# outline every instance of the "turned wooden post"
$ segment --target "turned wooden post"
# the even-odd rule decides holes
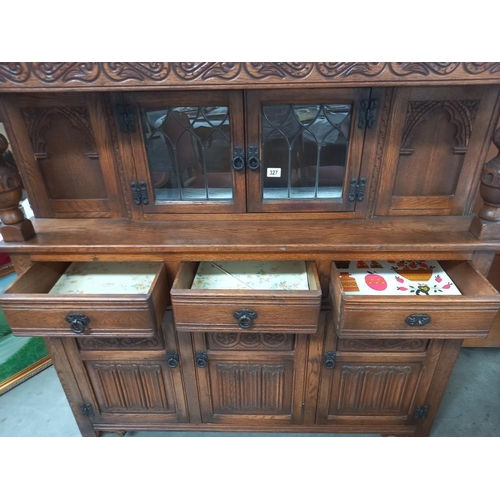
[[[24,241],[36,235],[31,221],[26,219],[19,205],[22,197],[22,182],[18,172],[15,168],[7,164],[3,156],[8,147],[8,140],[0,133],[0,220],[4,225],[0,227],[0,232],[4,240],[8,242]]]
[[[484,202],[483,206],[473,220],[470,227],[470,232],[477,238],[481,240],[488,239],[500,239],[500,128],[495,131],[493,138],[493,142],[498,150],[498,155],[484,165],[481,177],[480,194]]]

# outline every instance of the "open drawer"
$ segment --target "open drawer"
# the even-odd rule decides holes
[[[465,261],[438,262],[462,295],[446,295],[442,294],[424,295],[394,296],[381,294],[377,295],[350,295],[345,292],[341,281],[340,270],[332,263],[330,286],[330,297],[337,335],[341,338],[389,338],[393,337],[455,339],[487,336],[500,306],[500,295],[482,274],[473,269],[469,262]]]
[[[96,336],[143,337],[154,336],[161,324],[161,320],[166,308],[168,297],[167,281],[165,264],[157,262],[105,262],[77,263],[45,262],[35,264],[15,281],[0,297],[0,305],[14,334],[18,336]]]
[[[171,290],[171,299],[176,328],[180,332],[230,332],[245,331],[259,333],[277,333],[316,334],[321,302],[321,290],[317,270],[314,262],[302,262],[296,264],[302,267],[303,289],[265,289],[245,288],[245,283],[239,288],[224,288],[224,283],[220,282],[214,286],[219,288],[193,288],[199,279],[199,262],[182,262]],[[279,281],[280,263],[263,263],[276,271],[276,276],[261,270],[257,275],[260,281],[269,280],[269,286],[287,287],[285,280]],[[253,263],[234,263],[243,266]],[[227,272],[221,268],[222,277]]]

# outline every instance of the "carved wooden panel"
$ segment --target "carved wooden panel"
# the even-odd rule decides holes
[[[250,362],[220,362],[214,362],[211,368],[212,385],[213,409],[216,414],[235,414],[256,415],[263,414],[270,415],[289,414],[291,410],[291,394],[293,375],[293,362],[262,363]]]
[[[450,196],[454,195],[468,148],[479,104],[478,100],[446,100],[442,101],[409,101],[408,106],[406,120],[404,128],[393,194],[397,196]],[[419,182],[408,182],[413,179],[417,170]]]
[[[86,365],[91,382],[102,413],[176,413],[176,408],[171,380],[166,364],[156,361],[121,361],[117,362],[105,361],[87,361]]]
[[[89,336],[76,339],[81,350],[155,350],[164,348],[164,343],[162,338],[158,336],[147,338],[121,338],[117,337],[109,338],[98,338]]]
[[[154,86],[160,88],[196,86],[224,86],[238,84],[255,87],[260,83],[275,83],[319,85],[345,85],[349,83],[375,83],[379,85],[401,82],[430,82],[443,83],[472,81],[493,83],[500,81],[500,63],[448,62],[307,62],[5,62],[0,64],[0,91],[24,89],[122,87]]]
[[[203,367],[196,366],[198,394],[203,422],[263,425],[267,423],[291,423],[300,424],[303,420],[303,404],[306,370],[308,335],[272,335],[260,334],[255,336],[252,332],[242,332],[237,335],[230,334],[218,335],[210,333],[203,335],[196,333],[192,335],[195,353],[206,353],[207,366]]]
[[[15,139],[12,143],[30,202],[37,217],[119,217],[123,215],[118,187],[114,150],[102,97],[94,93],[76,94],[65,93],[59,94],[46,93],[40,94],[4,97],[4,103],[9,119],[9,126]]]
[[[293,350],[294,340],[294,335],[274,334],[244,333],[235,332],[233,333],[213,333],[207,334],[207,344],[209,349],[216,350],[284,350],[288,351]]]
[[[338,339],[337,344],[337,350],[349,352],[377,352],[392,351],[415,352],[421,352],[425,350],[428,343],[428,340],[418,339]]]
[[[329,411],[330,415],[407,415],[416,389],[421,363],[340,363],[335,369],[336,373],[334,377],[333,388]]]
[[[397,89],[392,107],[388,135],[392,139],[385,147],[382,163],[383,167],[376,215],[461,215],[468,212],[473,201],[479,180],[478,163],[482,163],[486,150],[484,146],[490,137],[492,113],[499,91],[498,87],[463,86],[446,88],[430,87]]]
[[[52,200],[79,199],[107,199],[102,171],[92,131],[90,125],[88,112],[85,107],[62,107],[53,107],[22,108],[22,112],[27,125],[33,149],[34,155],[38,162],[49,196]]]

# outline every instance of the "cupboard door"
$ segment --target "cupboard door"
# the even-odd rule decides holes
[[[387,423],[402,423],[408,418],[422,367],[422,363],[395,359],[391,362],[379,360],[367,361],[349,360],[342,356],[345,360],[336,364],[331,385],[329,401],[322,415],[322,423],[340,423],[345,416],[352,421],[356,418],[370,417],[371,421],[383,421]]]
[[[416,407],[425,405],[430,385],[436,369],[443,344],[441,340],[431,341],[424,351],[406,352],[393,352],[390,343],[387,352],[373,352],[363,351],[365,345],[362,341],[350,346],[350,352],[337,351],[332,359],[331,353],[335,351],[335,338],[329,335],[325,341],[325,361],[329,358],[330,364],[324,363],[321,374],[318,403],[317,424],[347,424],[416,425],[421,421],[415,419]]]
[[[140,350],[118,351],[107,351],[92,350],[80,351],[80,355],[95,405],[93,420],[95,424],[123,425],[124,430],[129,425],[141,425],[147,428],[148,424],[152,425],[166,423],[189,421],[181,369],[182,360],[179,359],[171,314],[167,314],[163,323],[165,350],[151,350],[137,346]]]
[[[244,143],[242,109],[242,94],[238,91],[220,91],[216,92],[179,92],[131,93],[124,96],[124,109],[131,105],[138,123],[136,131],[130,131],[130,140],[138,179],[133,180],[142,192],[140,201],[134,198],[135,203],[141,205],[144,214],[178,213],[224,213],[245,211],[245,181],[243,153]]]
[[[361,165],[365,127],[364,119],[371,89],[360,89],[310,90],[279,90],[247,91],[247,158],[248,202],[249,212],[354,211],[358,196],[356,192]]]
[[[9,119],[9,136],[11,137],[26,189],[36,216],[68,218],[83,217],[119,217],[123,216],[111,140],[101,95],[90,93],[76,94],[56,94],[9,96],[4,101]]]
[[[304,382],[305,372],[307,336],[298,335],[244,333],[208,333],[204,334],[193,334],[200,405],[203,422],[230,424],[266,425],[290,423],[301,424],[303,417]]]
[[[389,122],[388,138],[383,155],[381,180],[376,215],[461,215],[469,211],[475,195],[480,172],[477,168],[478,163],[482,163],[488,146],[491,114],[500,89],[496,86],[466,86],[462,87],[436,87],[400,88],[396,89]]]

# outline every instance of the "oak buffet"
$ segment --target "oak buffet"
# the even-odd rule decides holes
[[[1,250],[9,252],[20,276],[0,299],[14,334],[44,337],[82,435],[139,430],[255,431],[379,433],[385,435],[428,435],[463,340],[486,338],[500,306],[500,296],[485,277],[500,246],[500,152],[499,105],[500,63],[0,63],[0,113],[19,171],[4,162],[0,167]],[[378,259],[439,260],[461,290],[461,297],[367,297],[347,301],[340,286],[336,261]],[[198,261],[306,261],[309,291],[219,291],[190,290]],[[48,293],[72,262],[154,262],[154,280],[141,293],[70,295]],[[37,218],[27,221],[18,207],[23,185]],[[406,321],[425,314],[425,322]],[[2,137],[0,148],[5,151],[8,141]]]

